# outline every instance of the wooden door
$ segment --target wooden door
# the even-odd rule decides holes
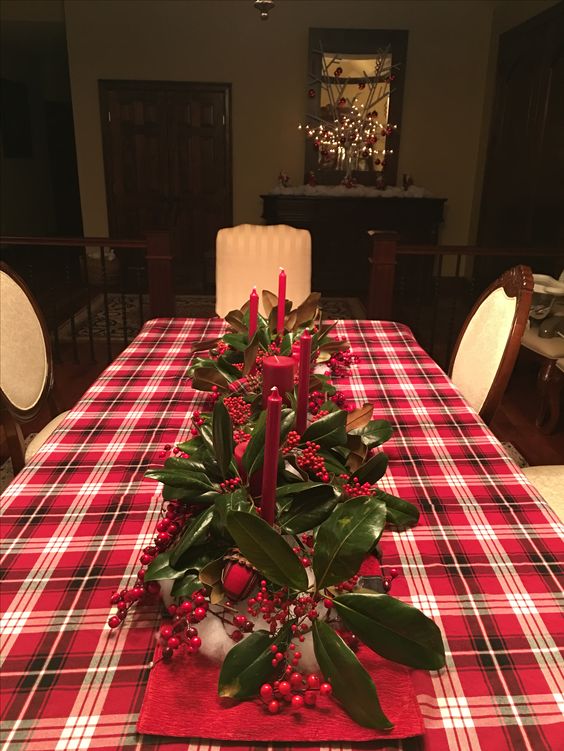
[[[171,230],[175,248],[178,292],[213,291],[215,271],[215,237],[219,229],[232,224],[230,127],[229,116],[229,85],[119,81],[100,81],[100,91],[108,213],[110,235],[116,237],[142,237],[152,229]]]
[[[479,225],[479,243],[483,245],[564,247],[564,50],[564,4],[562,2],[500,36],[495,95]]]

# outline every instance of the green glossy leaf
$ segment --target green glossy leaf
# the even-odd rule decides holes
[[[385,523],[386,508],[384,502],[374,497],[361,496],[340,504],[331,515],[318,529],[313,558],[313,566],[318,590],[319,589],[347,580],[358,571],[364,557],[379,539]]]
[[[348,627],[371,649],[387,659],[415,668],[434,670],[442,668],[445,663],[445,655],[441,632],[437,625],[419,610],[386,594],[357,594],[338,595],[334,600],[339,615]]]
[[[350,435],[360,435],[363,444],[369,448],[376,447],[389,440],[393,433],[393,429],[390,423],[386,420],[371,420],[363,427],[353,429],[348,431]]]
[[[266,410],[262,410],[254,426],[251,438],[243,456],[243,465],[249,477],[262,467],[264,460],[264,451],[266,428]],[[280,446],[284,442],[289,432],[293,428],[295,421],[295,414],[292,410],[286,409],[282,409],[281,415],[280,438]]]
[[[162,495],[164,501],[177,501],[185,503],[189,505],[195,504],[204,506],[213,504],[219,493],[214,490],[209,490],[206,492],[195,496],[192,490],[186,490],[166,485],[163,486]]]
[[[296,486],[308,486],[292,495],[287,491],[283,497],[278,496],[279,500],[278,523],[287,531],[294,534],[312,530],[328,518],[337,504],[338,500],[333,486],[323,483],[292,483]],[[292,486],[283,486],[281,490]]]
[[[232,310],[234,311],[229,311],[225,317],[225,321],[238,333],[243,333],[247,331],[247,327],[244,320],[244,313],[240,310]]]
[[[199,572],[211,562],[223,556],[231,546],[226,542],[207,540],[205,543],[193,546],[184,553],[184,562],[186,566],[186,571],[191,572]]]
[[[236,333],[232,334],[224,334],[223,341],[230,346],[239,351],[244,351],[248,345],[248,338],[246,334],[240,333]]]
[[[171,595],[174,597],[190,597],[195,592],[202,589],[203,585],[196,575],[192,574],[186,574],[183,578],[179,578],[174,581],[171,591]]]
[[[242,374],[247,375],[249,374],[255,365],[259,347],[259,335],[257,330],[244,352],[244,366]],[[241,372],[239,372],[239,379],[241,376]]]
[[[386,524],[400,530],[414,526],[419,522],[420,513],[417,507],[411,503],[383,491],[378,490],[375,495],[386,503]]]
[[[248,699],[257,695],[261,685],[269,679],[275,672],[276,668],[272,666],[272,653],[270,648],[274,643],[284,652],[288,647],[291,635],[290,624],[286,624],[278,633],[272,636],[266,631],[258,630],[253,632],[229,651],[223,662],[219,678],[218,689],[219,696],[237,699]]]
[[[183,569],[187,568],[187,558],[185,554],[190,548],[201,542],[206,535],[209,527],[213,518],[214,508],[207,508],[199,514],[187,524],[180,538],[171,553],[170,560],[171,565],[176,568]]]
[[[302,435],[300,443],[303,444],[308,441],[313,441],[324,448],[345,444],[347,439],[346,432],[346,411],[341,410],[322,417],[311,424]]]
[[[227,532],[226,526],[228,513],[232,511],[245,511],[250,512],[251,508],[251,504],[248,499],[246,490],[241,488],[232,493],[227,493],[219,494],[215,501],[213,524],[213,531],[220,536],[225,536]]]
[[[307,575],[304,568],[286,541],[262,518],[249,513],[235,511],[229,513],[227,517],[227,529],[235,541],[242,554],[268,579],[277,584],[287,586],[296,591],[305,591],[308,587]]]
[[[376,483],[385,474],[388,464],[388,457],[385,453],[379,452],[373,456],[366,462],[359,467],[354,473],[354,477],[358,478],[361,485],[367,482],[371,484]]]
[[[324,458],[327,471],[331,474],[339,475],[344,473],[348,474],[347,467],[333,451],[334,450],[320,450],[319,454]]]
[[[170,563],[170,558],[171,552],[168,550],[161,553],[150,563],[145,572],[144,581],[155,581],[165,579],[175,579],[184,575],[185,570],[178,570],[172,567]]]
[[[194,371],[192,379],[192,387],[197,390],[207,391],[211,391],[213,386],[217,386],[220,391],[228,391],[228,381],[226,378],[220,371],[213,367],[197,367]]]
[[[214,406],[212,418],[212,436],[214,452],[216,460],[223,478],[226,478],[233,454],[233,427],[231,419],[226,407],[222,401],[217,401]]]
[[[392,725],[381,708],[373,681],[354,653],[327,623],[314,620],[313,627],[313,638],[315,655],[324,677],[331,682],[334,695],[354,721],[364,727],[383,729],[390,729]]]
[[[216,362],[216,366],[229,382],[240,379],[241,375],[241,371],[224,356],[219,356]]]
[[[151,479],[159,481],[166,485],[192,492],[194,496],[202,494],[214,489],[214,487],[205,474],[198,472],[191,472],[183,470],[173,469],[159,469],[146,471],[145,477]]]

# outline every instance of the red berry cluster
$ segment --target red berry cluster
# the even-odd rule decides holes
[[[377,486],[368,482],[361,484],[357,477],[353,477],[348,482],[343,485],[343,491],[350,497],[366,496],[373,495]],[[348,475],[342,475],[343,478],[347,479]]]
[[[282,454],[287,454],[297,447],[300,441],[301,437],[299,433],[295,430],[291,430],[288,434],[284,445],[282,449]]]
[[[145,547],[140,557],[140,563],[144,566],[149,565],[157,555],[168,547],[178,535],[184,526],[189,515],[187,508],[183,503],[172,502],[167,505],[166,515],[156,524],[156,534],[153,544]],[[113,593],[109,602],[117,607],[117,613],[109,618],[108,625],[113,629],[120,625],[132,604],[142,599],[144,592],[155,593],[159,591],[160,585],[155,581],[144,583],[145,570],[141,568],[137,573],[137,578],[134,587]]]
[[[260,348],[258,351],[255,362],[256,367],[258,371],[262,371],[262,360],[266,357],[274,355],[279,355],[281,350],[278,342],[271,342],[267,350]]]
[[[219,390],[217,385],[213,385],[211,388],[210,396],[212,403],[214,403],[219,399],[220,393],[219,395]]]
[[[388,575],[383,577],[382,581],[384,590],[386,593],[390,591],[392,584],[393,580],[399,575],[399,569],[392,567],[390,570]]]
[[[331,684],[327,682],[321,682],[319,677],[313,673],[307,674],[296,672],[291,672],[286,680],[277,680],[272,683],[264,683],[260,689],[260,696],[270,714],[278,714],[284,703],[289,704],[293,710],[300,710],[305,706],[312,707],[316,705],[318,695],[329,696],[332,692]],[[272,645],[271,650],[273,651],[278,649],[277,645]]]
[[[320,410],[312,417],[312,422],[314,422],[328,415],[330,411],[326,410]]]
[[[240,426],[245,424],[251,419],[251,405],[241,396],[233,396],[229,397],[225,397],[223,402],[231,418],[233,425]]]
[[[320,411],[320,407],[326,400],[325,395],[321,392],[317,390],[310,392],[308,408],[309,406],[309,411],[312,415],[316,415]]]
[[[241,429],[237,429],[233,431],[233,439],[236,444],[243,443],[251,439],[251,434],[246,432]]]
[[[190,432],[194,436],[199,435],[199,429],[205,422],[204,418],[203,418],[198,410],[194,410],[192,417],[192,427]]]
[[[345,350],[347,351],[334,353],[330,358],[328,362],[328,366],[333,376],[338,377],[347,375],[348,370],[355,360],[350,350]]]
[[[218,356],[222,355],[229,349],[229,345],[223,341],[221,339],[217,344],[216,348],[216,352]]]
[[[185,645],[187,653],[196,653],[200,648],[202,643],[194,624],[199,623],[208,616],[209,603],[205,595],[205,590],[198,590],[192,594],[190,599],[186,599],[179,605],[172,604],[168,608],[168,612],[172,617],[171,623],[162,626],[160,632],[161,642],[163,646],[162,657],[166,660],[171,658],[173,654],[181,645]]]
[[[241,485],[242,481],[240,477],[233,478],[229,478],[219,484],[220,489],[222,493],[230,493],[235,491]]]
[[[330,477],[325,466],[325,461],[323,457],[319,455],[320,445],[311,441],[307,441],[304,448],[297,457],[297,463],[300,468],[315,475],[319,479],[323,482],[329,482]]]
[[[330,400],[334,402],[339,409],[347,409],[347,403],[346,405],[347,400],[346,396],[342,391],[337,391],[334,395],[330,397]]]

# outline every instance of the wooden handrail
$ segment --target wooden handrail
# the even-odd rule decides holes
[[[466,255],[471,257],[482,256],[531,256],[542,257],[547,256],[564,257],[564,249],[533,247],[487,247],[455,245],[447,246],[399,244],[398,232],[369,230],[372,241],[372,252],[369,262],[371,266],[367,309],[368,317],[373,319],[388,320],[393,319],[393,296],[396,260],[398,255],[423,255],[440,256],[453,255],[457,256]]]
[[[151,317],[175,317],[175,303],[172,264],[173,260],[171,239],[169,233],[165,231],[149,232],[146,239],[117,239],[105,237],[92,237],[0,236],[0,246],[15,246],[22,245],[40,247],[97,247],[101,249],[129,249],[145,251],[149,292],[149,307]]]

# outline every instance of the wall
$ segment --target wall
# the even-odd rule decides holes
[[[259,195],[272,187],[281,168],[289,173],[294,183],[303,181],[303,141],[296,124],[304,117],[309,26],[355,28],[398,28],[410,31],[399,174],[407,172],[436,195],[448,198],[447,222],[441,237],[445,243],[468,242],[490,39],[492,5],[488,2],[437,0],[384,2],[308,0],[277,2],[268,22],[261,21],[250,0],[133,1],[129,0],[66,0],[65,13],[85,233],[106,233],[107,227],[97,80],[107,78],[232,82],[233,91],[234,223],[259,221],[261,206]]]

